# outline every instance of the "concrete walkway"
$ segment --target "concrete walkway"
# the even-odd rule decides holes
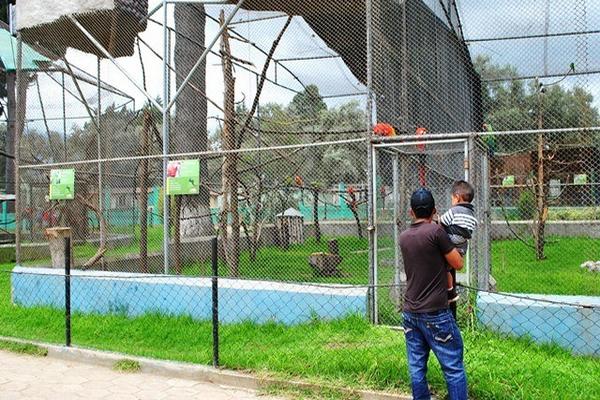
[[[190,380],[170,378],[138,373],[120,373],[107,368],[54,359],[33,357],[0,351],[0,400],[83,399],[90,400],[99,399],[122,400],[136,399],[145,400],[163,399],[250,400],[259,398],[255,392],[222,387]],[[272,397],[259,396],[263,400],[276,400]]]

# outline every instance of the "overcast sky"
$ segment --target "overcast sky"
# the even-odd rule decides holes
[[[546,0],[461,0],[459,7],[466,39],[473,39],[522,35],[543,34],[545,29]],[[291,69],[304,84],[317,84],[324,96],[357,93],[356,97],[338,97],[326,100],[330,106],[336,106],[353,98],[363,101],[365,88],[361,85],[339,58],[314,61],[289,61],[281,64]],[[473,43],[469,47],[472,55],[488,54],[495,63],[515,65],[521,75],[541,75],[544,70],[544,39],[528,39]],[[334,55],[300,18],[296,17],[280,43],[275,59]],[[548,73],[566,73],[571,62],[578,62],[575,36],[548,39]],[[569,7],[574,1],[550,1],[548,32],[553,33],[571,32],[584,29],[580,12]],[[285,21],[281,18],[266,21],[234,25],[236,30],[267,51]],[[144,95],[132,85],[108,59],[101,62],[101,79],[134,97],[137,109],[141,107],[146,100]],[[162,97],[162,62],[150,51],[142,46],[147,88],[152,97]],[[60,87],[48,77],[41,76],[39,81],[47,118],[58,118],[62,116],[62,104],[60,100]],[[209,56],[207,63],[207,93],[212,100],[221,105],[223,91],[221,67],[217,57]],[[236,99],[250,101],[256,89],[256,75],[236,67]],[[262,68],[264,56],[251,46],[233,40],[233,55],[254,64],[247,67],[258,73]],[[261,102],[289,103],[295,92],[267,83],[261,98]],[[71,63],[91,74],[96,74],[96,58],[70,49],[67,56]],[[302,89],[300,83],[280,66],[276,68],[271,66],[268,76],[282,85],[298,91]],[[589,70],[600,69],[600,35],[588,35],[588,66]],[[162,54],[162,27],[149,21],[148,28],[141,36],[156,51]],[[132,57],[118,59],[118,63],[142,86],[140,56],[136,54]],[[595,96],[596,105],[600,102],[600,75],[593,75],[582,80],[570,79],[566,84],[585,83]],[[586,17],[588,28],[600,26],[600,2],[588,2]],[[69,117],[86,117],[85,108],[71,96],[67,95],[67,113]],[[41,117],[41,111],[36,90],[29,94],[29,118]],[[83,84],[82,88],[90,106],[96,107],[95,87]],[[262,16],[272,16],[276,14],[241,11],[234,21],[246,20]],[[103,96],[103,106],[123,104],[127,99],[116,96]],[[207,21],[206,34],[207,40],[215,36],[219,27],[215,22]],[[62,131],[62,121],[50,121],[51,129]],[[206,8],[210,15],[217,16],[220,7],[212,6]],[[30,123],[29,127],[43,130],[41,123]],[[209,105],[209,116],[218,115],[218,111]],[[439,7],[439,1],[425,0],[434,7]],[[215,120],[209,120],[209,128],[213,129],[217,126]],[[152,18],[162,22],[162,11]],[[69,122],[83,124],[87,118]],[[150,0],[151,9],[159,0]],[[73,84],[67,81],[70,90],[75,91]],[[168,25],[173,26],[171,11]]]

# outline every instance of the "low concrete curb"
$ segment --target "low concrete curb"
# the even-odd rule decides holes
[[[89,364],[112,368],[116,362],[124,359],[133,360],[139,363],[141,368],[140,372],[169,377],[206,382],[229,387],[253,390],[265,389],[272,386],[305,389],[316,391],[328,389],[355,395],[364,400],[411,400],[411,396],[364,390],[356,390],[326,386],[297,381],[287,381],[278,379],[258,377],[250,374],[213,368],[207,366],[178,362],[164,361],[118,353],[93,350],[75,347],[67,347],[9,337],[0,337],[2,341],[36,345],[48,351],[47,357],[63,360]]]

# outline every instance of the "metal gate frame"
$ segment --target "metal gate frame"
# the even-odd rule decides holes
[[[371,145],[372,156],[371,161],[371,185],[370,189],[373,220],[372,225],[375,231],[373,236],[371,245],[373,252],[371,269],[372,281],[372,289],[370,294],[372,322],[378,324],[379,303],[377,290],[379,273],[378,250],[378,239],[376,230],[378,225],[377,210],[377,178],[378,174],[377,157],[378,152],[385,152],[394,156],[392,160],[393,199],[394,205],[393,209],[394,265],[394,287],[400,287],[402,282],[401,271],[401,263],[399,251],[399,244],[400,228],[397,222],[401,214],[400,205],[399,162],[399,153],[398,148],[431,144],[440,144],[463,143],[463,159],[464,179],[469,182],[470,176],[472,138],[440,139],[431,137],[423,140],[404,142],[386,142]],[[467,276],[467,285],[471,285],[471,275],[472,271],[471,260],[471,246],[469,246],[466,256],[465,265],[465,272]]]

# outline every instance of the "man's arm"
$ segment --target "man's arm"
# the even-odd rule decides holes
[[[445,258],[449,266],[456,270],[460,270],[464,267],[464,262],[463,258],[456,248],[453,248],[449,253],[445,254]]]

